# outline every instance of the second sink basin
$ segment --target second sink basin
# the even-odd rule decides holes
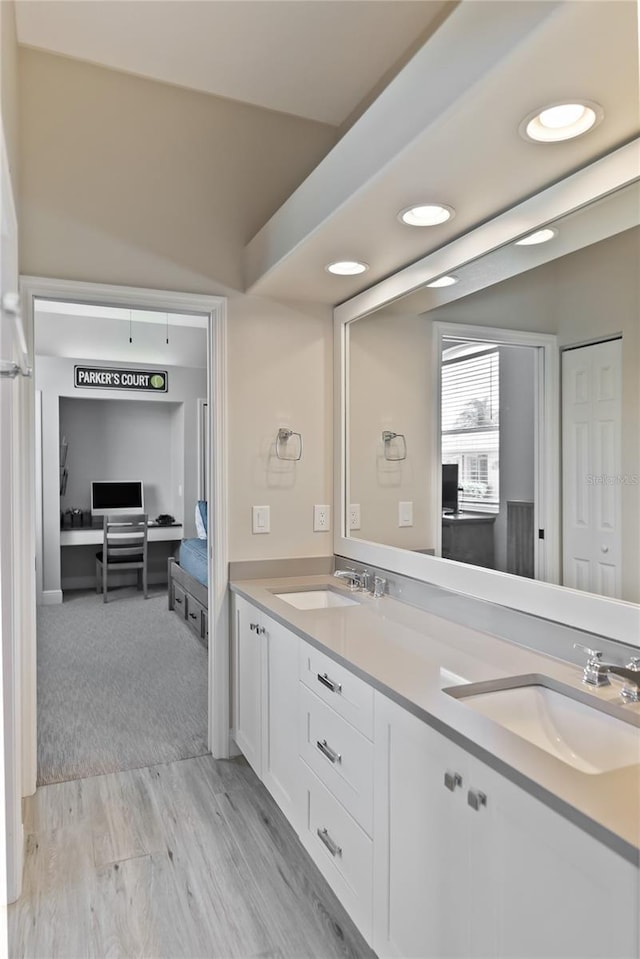
[[[343,594],[328,588],[321,588],[304,591],[274,593],[274,595],[298,609],[304,610],[323,609],[358,605],[357,601]]]
[[[640,730],[633,722],[633,715],[629,714],[629,721],[604,712],[597,700],[590,706],[570,686],[565,689],[552,688],[552,681],[542,677],[536,677],[517,686],[495,683],[472,684],[448,690],[449,694],[463,701],[466,705],[578,770],[590,774],[598,774],[625,766],[640,763]]]

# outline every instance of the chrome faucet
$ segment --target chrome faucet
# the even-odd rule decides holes
[[[609,674],[620,676],[625,682],[621,691],[621,696],[624,701],[630,703],[640,702],[640,657],[632,657],[626,667],[601,661],[602,651],[592,649],[575,642],[573,647],[583,649],[589,656],[583,672],[583,683],[600,687],[610,685]]]
[[[333,573],[334,577],[347,580],[349,588],[354,591],[361,589],[367,589],[370,575],[368,571],[359,572],[353,569],[348,570],[337,570]]]

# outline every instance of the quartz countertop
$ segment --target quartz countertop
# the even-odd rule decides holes
[[[472,683],[538,673],[617,707],[620,703],[620,686],[614,678],[610,687],[585,687],[579,667],[470,628],[385,596],[376,599],[362,592],[354,592],[329,575],[234,581],[230,588],[302,638],[341,663],[402,706],[633,863],[640,866],[640,727],[638,731],[638,763],[598,774],[583,773],[480,714],[442,690],[454,684],[441,676],[441,668]],[[357,600],[357,605],[300,611],[274,594],[326,587]],[[640,704],[627,704],[619,708],[640,725]]]

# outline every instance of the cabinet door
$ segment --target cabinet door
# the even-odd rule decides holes
[[[235,596],[234,628],[235,644],[234,722],[236,743],[258,776],[262,777],[262,743],[261,738],[262,714],[262,664],[263,638],[256,627],[260,625],[259,615],[256,609],[241,597]]]
[[[403,956],[424,959],[470,955],[469,926],[466,912],[469,895],[468,843],[465,833],[470,817],[466,816],[466,754],[423,722],[381,695],[376,693],[375,710],[374,834],[374,948],[380,957]],[[452,790],[445,785],[445,773],[448,777]]]
[[[487,796],[487,805],[477,813],[469,810],[478,828],[484,823],[484,831],[490,835],[489,857],[484,864],[471,862],[482,871],[472,881],[472,891],[481,889],[493,920],[493,942],[487,944],[485,954],[506,959],[533,957],[537,959],[616,957],[637,957],[639,953],[638,927],[639,873],[637,868],[566,819],[477,760],[471,760],[470,781],[472,788],[477,785]],[[472,939],[479,940],[478,931],[472,931]]]
[[[298,637],[286,628],[262,614],[261,622],[266,631],[261,637],[264,653],[264,672],[262,694],[262,775],[264,783],[291,823],[298,828],[295,798],[298,794],[299,761],[298,756]]]

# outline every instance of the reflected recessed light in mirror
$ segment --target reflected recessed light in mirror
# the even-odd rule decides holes
[[[425,285],[430,288],[442,288],[452,286],[458,282],[458,278],[454,276],[448,275],[439,278]]]
[[[452,207],[440,204],[419,204],[403,209],[398,215],[399,220],[407,225],[420,227],[433,226],[443,223],[450,219],[456,214]]]
[[[347,276],[358,275],[368,270],[369,266],[365,262],[354,260],[341,260],[328,264],[325,268],[326,271],[335,275]]]
[[[515,245],[526,246],[541,244],[547,242],[557,236],[558,232],[555,228],[543,228],[522,238],[514,243]]]
[[[584,100],[575,102],[553,104],[529,114],[520,125],[519,132],[524,138],[538,142],[555,142],[575,138],[587,132],[599,124],[604,116],[604,111],[598,104],[592,101]]]

